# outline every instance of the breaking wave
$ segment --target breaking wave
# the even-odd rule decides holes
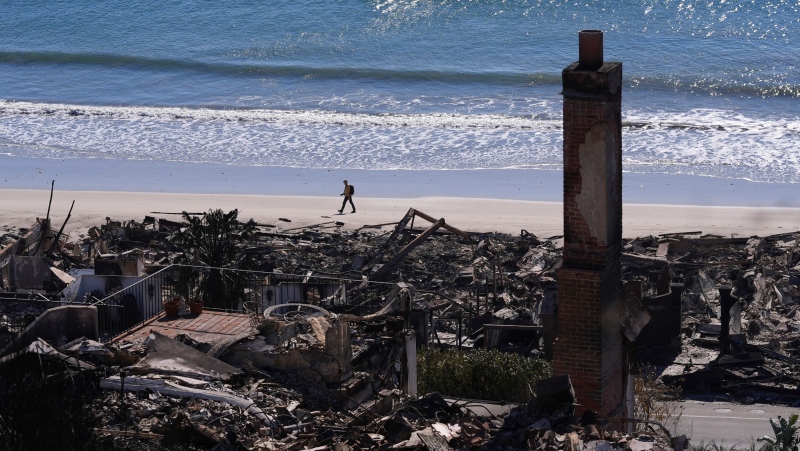
[[[0,152],[16,156],[43,158],[96,158],[213,163],[248,166],[275,166],[313,168],[470,170],[474,169],[553,168],[561,164],[562,131],[560,114],[551,110],[528,116],[448,114],[372,114],[289,110],[92,106],[0,101]],[[756,118],[725,110],[697,109],[682,113],[627,112],[623,126],[623,156],[626,171],[678,173],[781,183],[800,183],[800,151],[795,144],[800,134],[800,118]]]
[[[546,114],[522,116],[488,115],[468,115],[439,113],[433,114],[396,114],[392,113],[358,114],[315,110],[223,109],[168,107],[140,107],[86,106],[24,102],[16,102],[0,100],[0,115],[23,116],[27,115],[60,118],[80,117],[134,120],[223,121],[278,123],[288,125],[322,125],[376,127],[431,127],[454,128],[561,129],[560,117],[557,121]]]

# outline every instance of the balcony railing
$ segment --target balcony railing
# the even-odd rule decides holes
[[[291,303],[303,303],[340,311],[356,310],[360,313],[375,311],[389,293],[394,284],[374,282],[311,274],[302,275],[180,265],[171,265],[133,284],[102,299],[90,298],[90,303],[98,307],[99,327],[103,341],[108,340],[158,315],[164,310],[163,303],[174,298],[193,299],[203,299],[205,310],[248,313],[259,315],[268,307]]]

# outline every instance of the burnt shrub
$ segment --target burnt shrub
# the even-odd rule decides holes
[[[99,376],[92,372],[69,369],[58,359],[29,354],[18,357],[0,366],[0,438],[0,449],[11,451],[44,450],[90,450],[103,448],[93,434],[95,419],[91,411],[91,401],[96,392]]]

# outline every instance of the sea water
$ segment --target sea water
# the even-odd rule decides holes
[[[800,4],[795,0],[579,0],[323,0],[220,2],[183,1],[163,2],[1,2],[0,41],[0,155],[45,159],[96,159],[215,163],[239,166],[389,170],[559,169],[562,163],[560,71],[577,59],[579,30],[603,30],[606,60],[623,62],[623,162],[626,172],[696,175],[786,184],[800,184]]]

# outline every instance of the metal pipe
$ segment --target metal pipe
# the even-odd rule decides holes
[[[599,30],[583,30],[579,32],[579,70],[595,70],[600,68],[603,64],[603,33]]]
[[[407,361],[407,394],[412,397],[417,397],[417,360],[416,339],[416,335],[412,333],[405,336],[405,341]]]
[[[635,384],[634,375],[629,372],[627,380],[626,394],[627,416],[629,418],[634,418],[634,388]],[[629,421],[627,424],[627,430],[628,434],[633,434],[634,423]]]

